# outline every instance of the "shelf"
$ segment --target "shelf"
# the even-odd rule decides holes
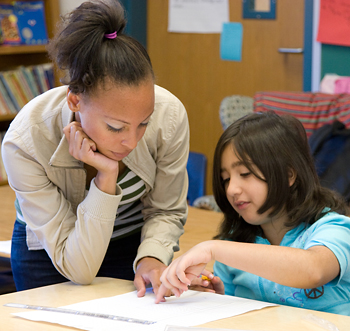
[[[24,45],[0,45],[0,71],[5,71],[14,69],[20,66],[28,66],[37,65],[50,62],[47,49],[48,44],[38,45]],[[61,20],[60,13],[59,0],[43,0],[44,2],[46,23],[48,38],[53,38],[57,29],[57,23]],[[10,124],[17,114],[6,114],[4,115],[0,114],[0,131],[6,131]],[[0,186],[8,184],[7,180],[0,180]],[[55,75],[56,85],[60,86],[58,75]],[[12,3],[12,0],[0,0],[1,3]]]
[[[1,114],[0,117],[0,122],[5,121],[12,121],[15,117],[18,114]]]
[[[48,45],[17,45],[19,46],[11,45],[1,45],[0,48],[0,55],[22,54],[37,53],[46,53],[47,51],[46,46]]]

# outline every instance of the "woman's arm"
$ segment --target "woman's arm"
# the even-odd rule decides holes
[[[189,126],[186,111],[181,102],[168,91],[156,86],[155,90],[156,94],[155,109],[143,139],[140,143],[146,142],[147,148],[151,153],[154,161],[154,168],[147,171],[154,171],[154,177],[153,187],[143,199],[144,208],[143,212],[145,224],[142,229],[142,241],[139,247],[137,256],[134,263],[135,277],[135,285],[141,297],[144,293],[146,283],[151,282],[155,292],[160,285],[160,276],[165,268],[172,260],[174,251],[179,250],[178,241],[183,232],[183,227],[187,217],[187,194],[188,182],[186,169],[189,147]],[[155,270],[154,265],[158,265]]]
[[[15,190],[27,228],[28,239],[31,244],[30,248],[44,248],[47,252],[56,268],[62,275],[76,283],[89,284],[96,275],[107,249],[113,228],[117,208],[121,198],[120,191],[116,192],[114,183],[114,194],[109,194],[101,190],[92,182],[88,195],[85,197],[86,173],[77,160],[71,159],[57,155],[55,162],[51,156],[57,145],[51,146],[52,142],[44,135],[39,127],[18,132],[10,129],[7,133],[2,146],[3,157],[11,187]],[[31,141],[36,138],[36,145]],[[63,144],[67,144],[66,140],[62,140]]]
[[[183,232],[183,227],[187,217],[187,197],[188,181],[186,168],[189,149],[189,125],[186,111],[181,102],[166,90],[156,87],[156,108],[146,132],[145,139],[151,150],[155,150],[155,177],[152,190],[143,198],[144,208],[143,212],[145,223],[142,229],[142,241],[134,265],[135,271],[138,261],[147,256],[153,256],[168,266],[173,257],[173,252],[179,250],[178,241]]]

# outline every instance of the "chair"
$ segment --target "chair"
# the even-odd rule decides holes
[[[187,198],[189,205],[193,205],[194,200],[199,197],[204,196],[206,191],[206,176],[207,160],[205,154],[190,151],[188,160],[187,165],[187,169],[189,180],[189,185]]]
[[[247,96],[233,95],[224,98],[220,104],[219,115],[222,126],[224,130],[231,124],[235,121],[242,117],[251,113],[253,113],[253,107],[254,99]]]

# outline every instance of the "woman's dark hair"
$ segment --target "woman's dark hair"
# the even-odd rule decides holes
[[[342,214],[348,214],[349,210],[344,200],[336,193],[328,189],[321,187],[310,151],[305,131],[300,121],[291,116],[280,116],[272,112],[265,112],[252,114],[239,119],[228,127],[218,141],[214,155],[213,176],[213,189],[215,200],[224,214],[224,220],[221,226],[220,231],[216,238],[233,240],[243,242],[254,242],[257,235],[263,235],[260,226],[252,225],[244,221],[234,209],[228,201],[221,175],[221,159],[223,152],[227,146],[231,146],[240,160],[256,177],[266,182],[268,187],[268,194],[265,202],[257,212],[261,214],[271,209],[270,216],[274,216],[282,212],[287,212],[288,222],[284,225],[293,228],[302,223],[306,226],[315,222],[324,215],[324,207]],[[296,177],[294,184],[290,186],[289,181],[290,175],[293,170]],[[263,177],[262,179],[254,168],[254,164],[260,171]]]
[[[50,42],[48,49],[50,57],[55,61],[60,69],[66,71],[66,77],[61,81],[68,86],[73,93],[92,93],[99,85],[108,82],[124,85],[136,85],[148,78],[154,78],[151,62],[146,50],[139,42],[123,33],[126,22],[122,5],[116,0],[91,0],[83,3],[70,13],[63,17],[60,28],[56,35]],[[105,38],[105,34],[109,34],[117,32],[116,38],[112,39]]]

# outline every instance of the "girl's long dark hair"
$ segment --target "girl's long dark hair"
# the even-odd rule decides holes
[[[254,242],[257,235],[261,235],[261,227],[246,223],[228,202],[221,176],[221,156],[227,146],[231,146],[236,151],[237,156],[256,177],[261,179],[252,167],[252,163],[260,170],[268,186],[268,194],[265,202],[257,212],[262,213],[271,210],[270,217],[286,211],[288,219],[287,227],[293,228],[302,223],[311,224],[315,222],[324,215],[324,211],[326,207],[341,214],[349,214],[349,209],[344,200],[334,191],[321,187],[310,151],[305,131],[300,121],[291,116],[280,116],[272,112],[252,114],[239,119],[226,129],[218,141],[214,155],[213,176],[213,190],[215,199],[224,215],[224,220],[221,226],[220,231],[216,238],[245,242]],[[293,185],[289,186],[289,179],[291,171],[295,171],[296,177]]]

